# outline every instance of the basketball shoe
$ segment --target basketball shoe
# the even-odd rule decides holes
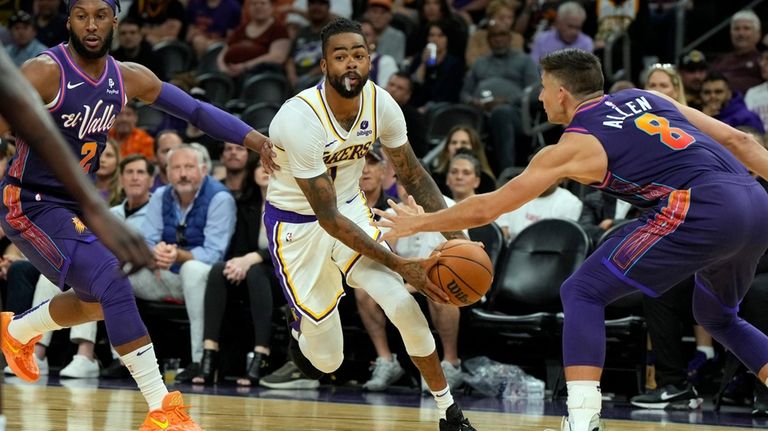
[[[579,428],[575,425],[571,424],[568,417],[563,417],[561,423],[561,431],[604,431],[605,429],[599,415],[595,414],[591,419],[587,427],[585,428]]]
[[[188,406],[183,405],[182,394],[178,391],[174,391],[169,393],[164,397],[161,408],[149,412],[139,430],[140,431],[203,431],[203,429],[195,423],[189,415],[186,410]]]
[[[38,380],[40,376],[40,370],[34,352],[35,345],[43,336],[39,335],[30,340],[24,345],[9,334],[8,329],[15,313],[9,312],[2,312],[0,315],[0,346],[8,365],[15,375],[21,379],[28,382],[33,382]]]
[[[658,387],[652,391],[632,397],[630,401],[633,406],[649,409],[684,410],[693,410],[698,408],[702,404],[703,399],[699,397],[695,388],[690,384],[678,386],[673,384],[669,384],[662,387]]]
[[[454,403],[446,410],[446,418],[439,421],[439,431],[476,431],[476,429],[472,426],[467,418],[465,418],[458,404]]]

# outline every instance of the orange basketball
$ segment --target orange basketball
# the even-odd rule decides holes
[[[437,252],[441,253],[437,263],[427,272],[431,281],[442,289],[449,297],[451,303],[459,307],[473,304],[486,294],[490,288],[493,280],[493,267],[489,256],[481,245],[475,242],[455,239],[446,242],[436,247],[433,253]]]

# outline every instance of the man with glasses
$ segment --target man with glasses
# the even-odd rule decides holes
[[[202,153],[190,145],[182,145],[168,152],[167,172],[169,185],[160,188],[152,195],[146,209],[146,218],[141,227],[141,231],[154,252],[158,273],[145,270],[131,276],[131,283],[138,298],[153,301],[176,301],[185,303],[190,323],[192,362],[175,380],[186,381],[197,375],[203,352],[203,322],[205,287],[209,273],[213,264],[223,259],[235,226],[236,213],[234,199],[225,186],[206,174],[207,170]]]

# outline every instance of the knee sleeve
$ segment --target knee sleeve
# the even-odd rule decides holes
[[[119,346],[148,335],[147,330],[139,314],[131,286],[126,277],[115,276],[113,271],[103,271],[94,282],[94,286],[104,286],[102,292],[98,297],[102,307],[105,323],[110,341],[113,346]]]
[[[333,314],[319,324],[315,324],[307,319],[302,319],[301,324],[301,335],[299,339],[299,344],[302,352],[317,369],[325,373],[331,373],[337,370],[341,366],[344,357],[343,352],[343,335],[338,310],[335,310]]]
[[[729,307],[725,305],[710,291],[706,288],[697,284],[693,296],[693,314],[696,321],[709,332],[712,336],[717,337],[722,332],[732,326],[739,317],[737,316],[738,308]]]

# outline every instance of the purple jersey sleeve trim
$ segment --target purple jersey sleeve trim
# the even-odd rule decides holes
[[[586,129],[579,127],[569,127],[564,130],[564,133],[573,133],[586,134],[590,134],[590,132]]]

